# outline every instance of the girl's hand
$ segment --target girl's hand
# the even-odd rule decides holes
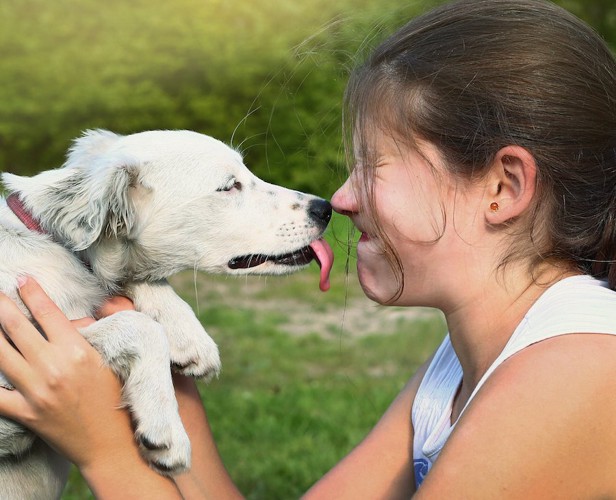
[[[155,496],[159,498],[178,498],[178,492],[170,480],[157,474],[142,460],[135,442],[129,415],[122,407],[120,383],[111,370],[104,366],[100,355],[80,334],[77,329],[92,323],[94,319],[88,318],[71,323],[33,279],[26,279],[20,286],[20,296],[46,335],[46,340],[7,296],[0,294],[0,325],[15,347],[0,332],[0,364],[2,371],[15,387],[12,391],[0,388],[0,413],[28,427],[45,440],[60,453],[77,465],[96,497],[126,498]],[[133,307],[129,299],[117,297],[108,302],[100,312],[100,317]]]
[[[47,441],[62,454],[79,466],[86,466],[100,454],[106,454],[119,438],[118,432],[131,442],[133,438],[128,415],[121,409],[120,384],[112,372],[104,366],[99,355],[77,331],[76,325],[84,326],[94,319],[81,320],[72,324],[49,298],[35,281],[27,278],[20,289],[20,296],[47,336],[46,340],[6,295],[0,293],[0,325],[17,349],[13,348],[5,337],[0,334],[0,364],[3,372],[16,388],[12,391],[4,390],[0,391],[0,413],[23,424]]]

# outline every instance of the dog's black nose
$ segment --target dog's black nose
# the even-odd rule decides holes
[[[325,228],[329,222],[331,218],[332,212],[332,207],[330,203],[326,200],[322,199],[315,199],[310,202],[308,208],[308,212],[310,216],[320,227]]]

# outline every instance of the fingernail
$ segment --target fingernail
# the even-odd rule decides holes
[[[17,277],[17,284],[20,289],[23,285],[25,285],[29,277],[20,275],[20,276]]]

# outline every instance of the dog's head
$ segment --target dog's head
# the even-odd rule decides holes
[[[3,181],[9,191],[17,192],[42,227],[71,250],[85,252],[94,261],[104,257],[117,266],[132,266],[137,278],[162,278],[187,267],[211,272],[238,274],[280,274],[293,271],[307,264],[318,252],[322,260],[331,260],[319,240],[331,216],[331,204],[320,198],[267,183],[252,174],[245,166],[239,153],[216,139],[190,131],[153,131],[124,136],[98,130],[87,132],[74,142],[64,167],[40,173],[30,178],[3,173]]]

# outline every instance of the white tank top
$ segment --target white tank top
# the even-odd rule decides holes
[[[462,412],[492,373],[503,361],[526,347],[546,339],[565,334],[576,333],[616,334],[616,293],[608,288],[606,283],[587,276],[575,276],[561,280],[546,290],[533,305],[513,333],[503,350],[478,383]],[[448,334],[437,351],[420,385],[412,407],[412,421],[414,433],[413,455],[416,487],[420,485],[445,444],[455,425],[451,425],[451,413],[455,395],[462,381],[462,370]]]

